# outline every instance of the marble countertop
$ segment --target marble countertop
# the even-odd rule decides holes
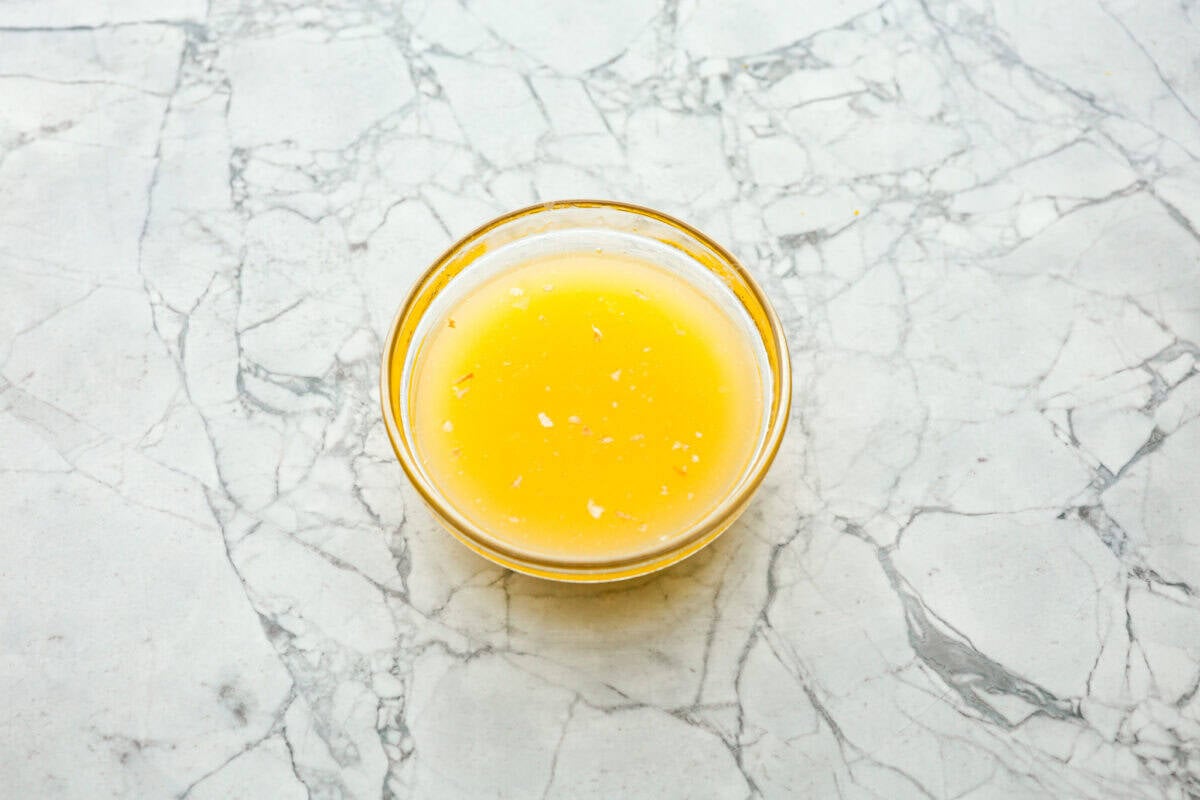
[[[303,4],[183,0],[7,0],[0,7],[0,783],[10,798],[1099,798],[1191,800],[1200,794],[1200,9],[1196,2],[853,0],[830,2],[423,0]],[[749,513],[712,548],[657,577],[599,588],[561,586],[510,574],[475,557],[440,531],[401,476],[378,416],[376,393],[380,339],[407,287],[438,252],[480,222],[521,205],[575,195],[647,203],[691,221],[730,247],[760,279],[786,321],[796,370],[792,423],[782,453]]]

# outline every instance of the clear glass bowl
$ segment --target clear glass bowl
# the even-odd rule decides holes
[[[611,201],[569,200],[541,204],[509,213],[480,227],[449,248],[421,278],[399,310],[383,348],[381,376],[382,411],[390,441],[407,476],[442,525],[469,548],[500,565],[532,576],[575,582],[620,580],[660,570],[700,550],[727,529],[741,514],[764,477],[780,445],[789,415],[791,378],[789,355],[783,328],[762,290],[733,256],[698,230],[659,211]],[[763,385],[762,417],[757,431],[746,431],[758,441],[752,457],[726,497],[707,516],[660,547],[609,560],[567,560],[517,549],[470,522],[428,476],[417,453],[411,419],[414,368],[422,341],[450,307],[487,278],[532,257],[557,252],[576,252],[600,247],[642,256],[684,277],[745,323],[758,359]]]

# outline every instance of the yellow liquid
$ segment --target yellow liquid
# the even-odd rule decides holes
[[[513,268],[472,291],[455,306],[428,337],[417,357],[411,400],[416,449],[426,471],[454,507],[491,536],[513,548],[557,559],[614,559],[660,546],[702,519],[727,496],[750,461],[758,439],[763,400],[760,372],[747,333],[718,305],[685,280],[652,263],[617,254],[587,252],[543,257]]]

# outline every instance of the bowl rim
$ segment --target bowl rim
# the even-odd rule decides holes
[[[381,351],[380,402],[388,438],[406,477],[444,527],[466,546],[498,564],[528,574],[567,581],[620,579],[655,571],[693,554],[714,540],[739,516],[761,484],[780,449],[790,416],[792,380],[791,363],[786,334],[775,310],[756,280],[728,250],[688,223],[652,208],[619,201],[594,199],[567,199],[538,203],[503,214],[475,228],[443,251],[413,284],[392,321]],[[746,310],[753,317],[757,312],[766,319],[771,341],[755,326],[761,345],[775,348],[776,358],[770,373],[771,395],[763,399],[771,414],[761,448],[742,474],[738,490],[729,494],[687,535],[630,556],[600,560],[542,557],[507,546],[462,515],[418,466],[416,448],[392,409],[393,385],[399,390],[404,372],[408,349],[420,343],[414,336],[408,341],[398,374],[394,357],[403,327],[427,288],[455,258],[488,233],[520,218],[572,208],[602,208],[644,217],[664,224],[693,239],[712,252],[749,292],[757,308]],[[429,307],[428,302],[415,317],[413,330]],[[435,297],[444,287],[432,290]]]

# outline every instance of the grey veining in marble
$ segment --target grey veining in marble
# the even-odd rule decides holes
[[[1126,0],[811,1],[341,0],[337,3],[7,0],[0,9],[0,794],[16,798],[1098,798],[1196,800],[1200,784],[1200,3]],[[662,576],[582,590],[511,575],[476,558],[439,531],[403,480],[380,423],[375,394],[380,337],[409,284],[443,247],[485,219],[523,204],[569,196],[611,197],[655,206],[689,220],[730,246],[760,279],[783,315],[794,353],[796,402],[786,446],[748,515],[715,546]]]

